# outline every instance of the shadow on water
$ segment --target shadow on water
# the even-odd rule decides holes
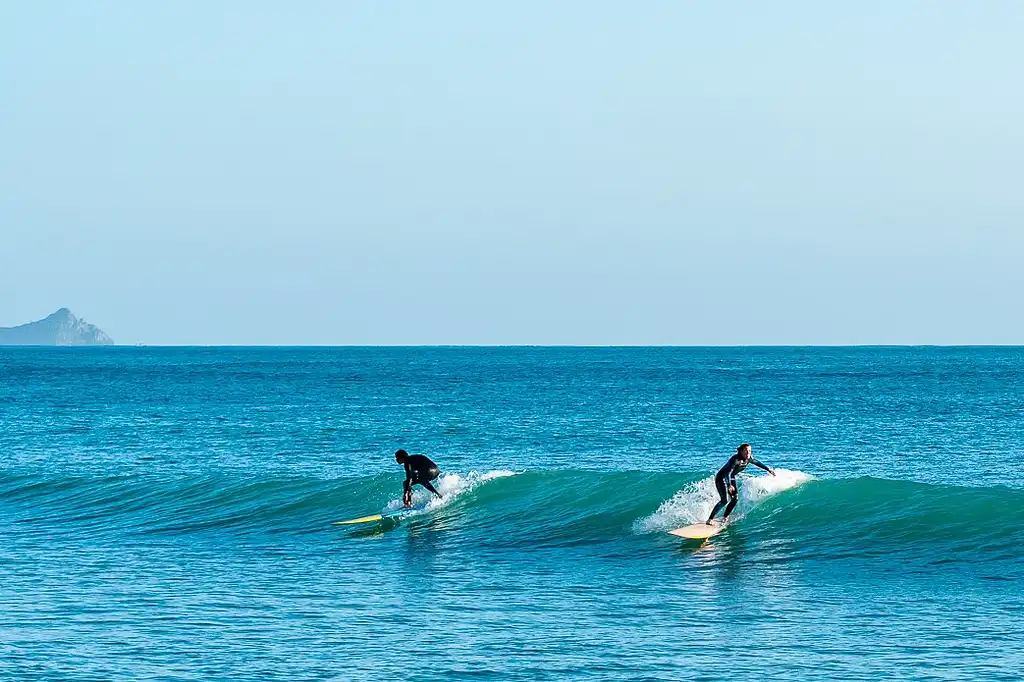
[[[362,538],[382,538],[394,525],[383,522],[367,524],[367,526],[348,530],[341,536],[336,541],[344,541],[349,539]]]
[[[675,556],[684,561],[686,570],[697,570],[703,575],[726,581],[738,581],[746,577],[746,570],[752,567],[747,559],[754,548],[748,536],[740,529],[732,528],[704,541],[691,541],[685,542],[675,550]]]

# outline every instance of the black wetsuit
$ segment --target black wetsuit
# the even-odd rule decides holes
[[[403,464],[406,474],[406,478],[404,482],[404,491],[407,493],[411,492],[411,486],[418,484],[440,497],[440,493],[431,485],[431,481],[437,479],[440,473],[436,464],[425,455],[409,455]]]
[[[723,518],[728,518],[738,501],[738,493],[735,480],[736,475],[744,470],[748,464],[752,464],[772,474],[772,469],[752,457],[745,460],[739,453],[732,456],[726,464],[716,473],[715,484],[721,499],[714,508],[708,520],[709,523],[724,506],[725,510]],[[734,493],[730,490],[737,491]]]

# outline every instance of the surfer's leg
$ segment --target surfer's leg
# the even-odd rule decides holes
[[[724,512],[723,519],[727,519],[735,507],[738,501],[738,490],[735,494],[730,491],[730,499],[729,503]]]
[[[706,523],[710,524],[711,522],[722,508],[722,507],[726,505],[726,501],[723,499],[716,504],[709,517]]]
[[[727,503],[729,499],[725,479],[716,479],[716,488],[721,498],[712,511],[707,521],[709,525],[711,522],[718,513]],[[728,516],[728,510],[726,514]]]
[[[441,495],[432,485],[429,481],[421,481],[420,484],[428,490],[438,497],[441,497]]]

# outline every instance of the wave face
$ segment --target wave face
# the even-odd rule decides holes
[[[1019,560],[1024,557],[1024,491],[1000,487],[957,487],[868,478],[822,480],[799,471],[777,469],[778,476],[740,476],[740,499],[726,535],[758,543],[794,542],[791,559],[873,557],[889,553],[934,554],[937,561]],[[93,536],[167,535],[342,534],[332,521],[400,508],[401,483],[393,474],[328,480],[299,477],[259,480],[227,476],[203,476],[164,480],[133,476],[42,478],[30,475],[0,475],[2,503],[20,529]],[[718,498],[711,476],[643,472],[523,471],[444,473],[436,485],[444,497],[438,501],[417,486],[414,500],[426,508],[392,525],[414,527],[425,524],[451,529],[450,542],[529,549],[537,547],[627,543],[705,519]]]

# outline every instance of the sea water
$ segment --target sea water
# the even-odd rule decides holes
[[[571,680],[874,679],[1019,680],[1024,676],[1024,348],[645,348],[29,349],[0,349],[0,680]],[[664,531],[704,519],[716,500],[712,476],[743,441],[779,474],[773,478],[752,467],[739,478],[740,503],[728,529],[705,544],[683,542]],[[389,524],[338,527],[335,522],[399,507],[403,474],[392,455],[397,448],[428,455],[441,466],[441,501],[416,492],[426,510]]]

